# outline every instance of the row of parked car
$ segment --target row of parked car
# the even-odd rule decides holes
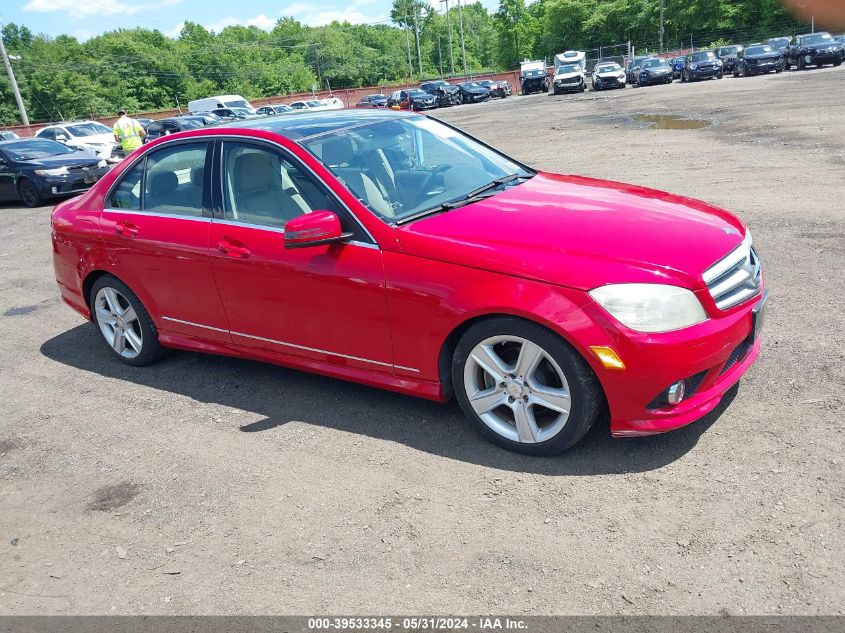
[[[713,78],[720,79],[727,73],[740,77],[773,72],[777,73],[794,68],[801,70],[811,66],[820,67],[826,65],[840,66],[845,60],[845,35],[834,37],[824,31],[787,38],[772,38],[764,42],[748,44],[723,46],[710,50],[695,51],[683,56],[663,58],[652,55],[637,56],[631,59],[624,69],[616,62],[606,61],[597,63],[592,72],[591,81],[593,90],[623,88],[627,85],[642,86],[671,83],[674,79],[690,82]],[[589,85],[584,65],[562,63],[556,67],[551,84],[553,93],[584,91]],[[547,86],[545,73],[543,75],[543,90]]]
[[[511,85],[508,81],[488,80],[470,81],[451,84],[443,79],[423,82],[416,88],[396,90],[389,96],[382,94],[365,95],[355,106],[357,108],[394,108],[419,111],[462,104],[476,103],[486,101],[492,98],[505,98],[513,93]]]
[[[726,74],[737,76],[748,76],[773,72],[777,73],[795,68],[802,70],[808,67],[821,67],[825,65],[840,66],[845,60],[845,35],[834,37],[825,31],[788,37],[771,38],[763,42],[741,45],[737,44],[697,51],[679,57],[660,59],[650,56],[635,57],[629,63],[626,70],[627,83],[635,84],[667,81],[668,77],[686,82],[712,78],[721,78]]]

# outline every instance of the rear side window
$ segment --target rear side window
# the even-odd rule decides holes
[[[122,176],[107,202],[107,208],[152,212],[151,213],[197,217],[211,217],[210,192],[206,190],[204,177],[206,165],[211,156],[207,143],[186,143],[164,148],[153,152]]]
[[[192,216],[211,216],[210,203],[203,202],[209,197],[204,190],[204,175],[208,154],[208,143],[186,143],[164,148],[149,155],[146,160],[146,173],[144,179],[142,209],[150,212]]]
[[[144,170],[145,160],[141,160],[127,173],[122,178],[118,185],[113,191],[106,205],[107,208],[141,211],[141,182]]]

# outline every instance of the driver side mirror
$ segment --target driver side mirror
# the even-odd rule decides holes
[[[56,138],[57,141],[67,141],[68,139],[68,137],[66,135],[62,134],[57,134],[55,138]]]
[[[353,237],[352,233],[343,233],[338,215],[330,211],[315,211],[311,213],[299,216],[290,220],[285,224],[284,245],[286,249],[316,246],[347,241]]]

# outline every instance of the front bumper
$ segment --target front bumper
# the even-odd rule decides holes
[[[648,85],[665,83],[672,78],[672,73],[667,73],[662,75],[640,75],[638,83],[644,86]]]
[[[420,102],[416,101],[412,103],[412,109],[418,111],[434,109],[438,107],[437,101],[427,102]]]
[[[573,83],[554,82],[554,89],[558,91],[569,92],[579,91],[584,83],[580,80]]]
[[[627,84],[625,80],[621,80],[615,77],[608,77],[606,78],[596,77],[593,83],[596,88],[600,89],[611,88],[623,87]]]
[[[725,315],[679,331],[655,334],[634,332],[621,326],[596,303],[589,303],[583,309],[583,326],[568,331],[592,366],[604,389],[610,411],[610,431],[615,436],[636,436],[657,434],[673,430],[696,421],[717,407],[722,397],[754,363],[760,352],[760,336],[754,337],[752,312],[766,292],[762,288],[761,294]],[[626,365],[624,370],[606,369],[590,351],[590,346],[606,346],[612,348]],[[687,394],[678,405],[667,405],[660,397],[670,385],[681,380],[686,381]]]
[[[770,72],[783,68],[783,61],[778,59],[773,59],[771,60],[767,60],[754,63],[747,61],[745,66],[746,70],[746,73],[756,74],[757,73]]]
[[[813,65],[833,64],[842,61],[843,55],[836,51],[812,51],[804,53],[800,56],[806,64]]]
[[[49,197],[71,195],[82,193],[88,190],[101,178],[109,171],[109,166],[105,167],[91,169],[86,172],[77,172],[60,176],[40,176],[36,177],[36,185],[40,193],[44,197]]]

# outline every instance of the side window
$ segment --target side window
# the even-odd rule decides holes
[[[224,180],[223,193],[225,219],[234,221],[280,229],[292,218],[318,210],[328,210],[337,213],[345,225],[344,215],[332,196],[308,174],[277,151],[263,146],[234,142],[223,142]]]
[[[107,208],[139,211],[141,208],[141,184],[145,161],[141,160],[128,172],[124,175],[118,185],[113,191],[106,205]]]
[[[55,139],[55,128],[46,128],[48,129],[41,130],[37,136],[40,138]]]
[[[162,124],[155,122],[149,125],[147,129],[147,135],[152,135],[159,136],[162,132]]]
[[[146,175],[144,182],[143,210],[159,213],[192,216],[212,216],[210,205],[204,203],[209,197],[204,190],[204,176],[207,157],[210,157],[207,143],[186,143],[164,148],[149,155],[146,160]]]

